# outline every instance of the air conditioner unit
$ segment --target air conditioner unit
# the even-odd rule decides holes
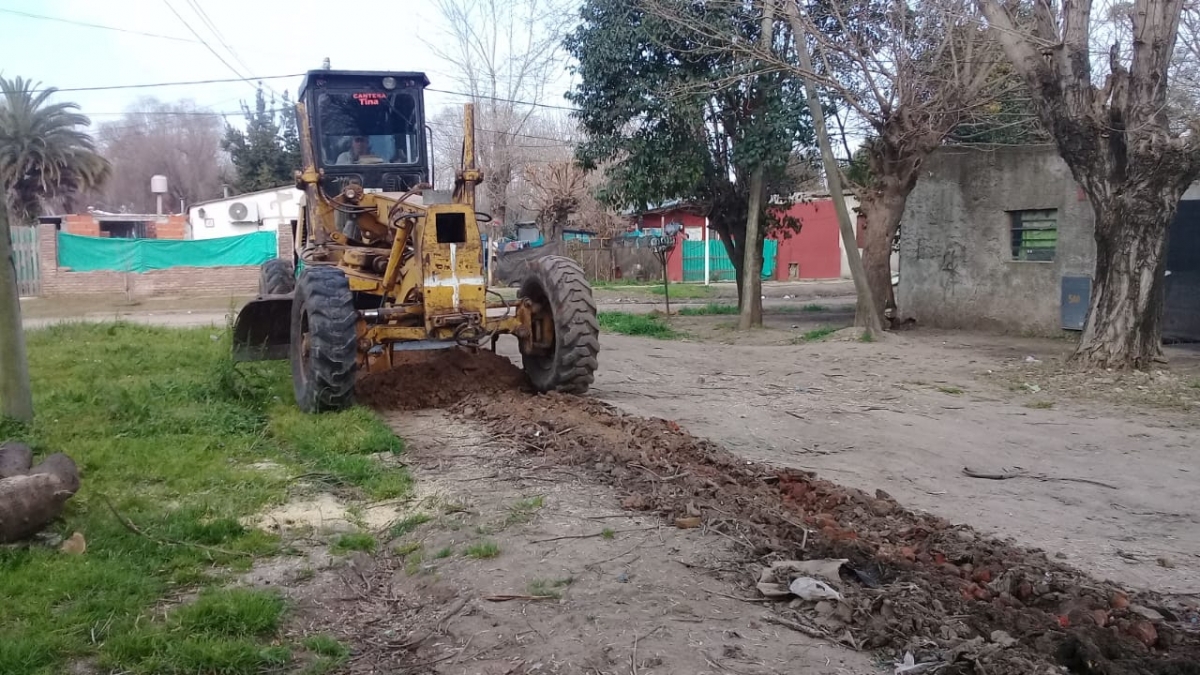
[[[252,202],[233,202],[229,207],[228,212],[231,222],[236,223],[244,223],[257,222],[260,220],[257,203]]]

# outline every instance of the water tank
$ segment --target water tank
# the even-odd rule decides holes
[[[164,194],[168,192],[168,184],[167,177],[163,175],[154,175],[151,179],[151,192],[155,194]]]

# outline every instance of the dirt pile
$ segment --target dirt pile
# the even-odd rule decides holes
[[[739,541],[760,564],[782,559],[847,558],[844,600],[781,610],[796,629],[833,638],[862,649],[882,649],[897,657],[911,651],[917,660],[942,660],[941,673],[1027,674],[1061,672],[1114,675],[1200,673],[1200,614],[1149,594],[1134,595],[1047,559],[1046,554],[982,536],[937,517],[905,511],[888,494],[849,490],[805,472],[775,470],[742,460],[709,442],[690,436],[671,421],[630,417],[595,399],[551,395],[467,400],[453,408],[458,414],[484,422],[496,433],[559,462],[587,467],[593,475],[627,490],[625,508],[657,511],[669,519],[703,513],[703,526]],[[748,569],[739,579],[750,591],[757,574]]]
[[[523,371],[506,358],[489,351],[473,351],[462,348],[453,348],[448,350],[397,352],[393,362],[397,367],[389,371],[364,377],[357,385],[356,396],[362,404],[382,410],[413,410],[451,406],[473,395],[492,396],[529,390],[528,380]]]

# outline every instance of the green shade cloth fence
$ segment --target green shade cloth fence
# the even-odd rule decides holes
[[[686,240],[682,242],[683,268],[683,282],[705,282],[705,266],[704,262],[706,251],[709,258],[709,281],[733,281],[736,277],[735,271],[722,242],[718,239],[711,239],[706,242],[702,241]],[[767,239],[764,243],[762,278],[767,281],[774,276],[778,247],[778,241]]]
[[[58,232],[58,264],[73,271],[86,272],[106,270],[138,273],[180,267],[256,266],[277,256],[276,232],[262,231],[243,235],[201,240],[178,240],[101,238]]]

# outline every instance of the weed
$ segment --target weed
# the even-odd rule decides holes
[[[1198,380],[1194,380],[1190,383],[1190,387],[1196,389],[1200,389],[1200,379],[1196,379]]]
[[[435,559],[443,559],[451,557],[454,553],[454,548],[451,546],[447,546],[437,551],[434,555]]]
[[[509,508],[509,513],[505,521],[505,525],[512,525],[525,523],[531,521],[533,516],[544,504],[544,497],[539,495],[534,497],[520,500]]]
[[[837,330],[837,329],[831,326],[823,326],[807,332],[803,334],[802,339],[805,342],[809,342],[818,341],[823,339]]]
[[[408,556],[413,553],[420,551],[423,547],[421,543],[417,542],[408,542],[408,543],[397,545],[393,550],[396,555],[403,558]]]
[[[338,660],[345,660],[350,654],[350,650],[344,645],[336,639],[327,635],[319,634],[306,637],[302,642],[303,646],[310,651],[316,654],[332,658]]]
[[[817,304],[807,304],[802,307],[800,311],[805,312],[814,313],[827,311],[827,308],[821,305]]]
[[[875,342],[875,338],[873,333],[868,330],[863,332],[863,334],[859,337],[859,341],[865,343],[871,343]]]
[[[475,559],[489,559],[494,558],[500,555],[501,551],[499,547],[495,542],[489,541],[482,541],[467,547],[465,550],[465,556]]]
[[[415,550],[405,557],[405,571],[408,576],[415,576],[421,572],[424,561],[424,556],[421,550]]]
[[[964,392],[960,387],[952,386],[938,386],[937,389],[940,392],[951,395],[960,395]]]
[[[611,540],[615,538],[615,531],[610,528],[604,528],[601,533],[601,537],[606,540]]]
[[[661,339],[671,339],[680,337],[679,333],[665,323],[662,317],[654,314],[635,314],[623,312],[599,312],[598,319],[602,330],[634,336],[651,337]]]
[[[424,514],[413,514],[393,524],[389,530],[390,538],[395,539],[410,533],[423,524],[428,522],[432,519],[431,516]]]
[[[1051,409],[1055,406],[1055,402],[1051,401],[1036,401],[1028,403],[1025,407],[1033,409]]]
[[[370,455],[378,453],[400,453],[403,449],[403,443],[367,409],[357,408],[320,415],[304,414],[292,405],[278,407],[272,411],[269,426],[271,435],[292,451],[315,472],[328,474],[336,484],[361,487],[372,499],[389,499],[405,495],[411,487],[411,479],[403,469],[387,467]]]
[[[314,578],[317,572],[311,567],[305,567],[299,570],[298,570],[294,577],[294,581],[298,582],[302,582],[310,580]]]
[[[730,315],[735,315],[739,313],[737,305],[710,303],[700,307],[684,307],[678,310],[678,314],[682,316]]]
[[[529,583],[527,588],[528,594],[533,596],[561,598],[562,594],[562,589],[574,582],[574,577],[551,580],[534,580]]]
[[[369,553],[373,553],[376,549],[377,543],[373,535],[367,532],[344,533],[336,539],[331,548],[331,552],[335,554],[344,554],[354,551],[359,551]]]

